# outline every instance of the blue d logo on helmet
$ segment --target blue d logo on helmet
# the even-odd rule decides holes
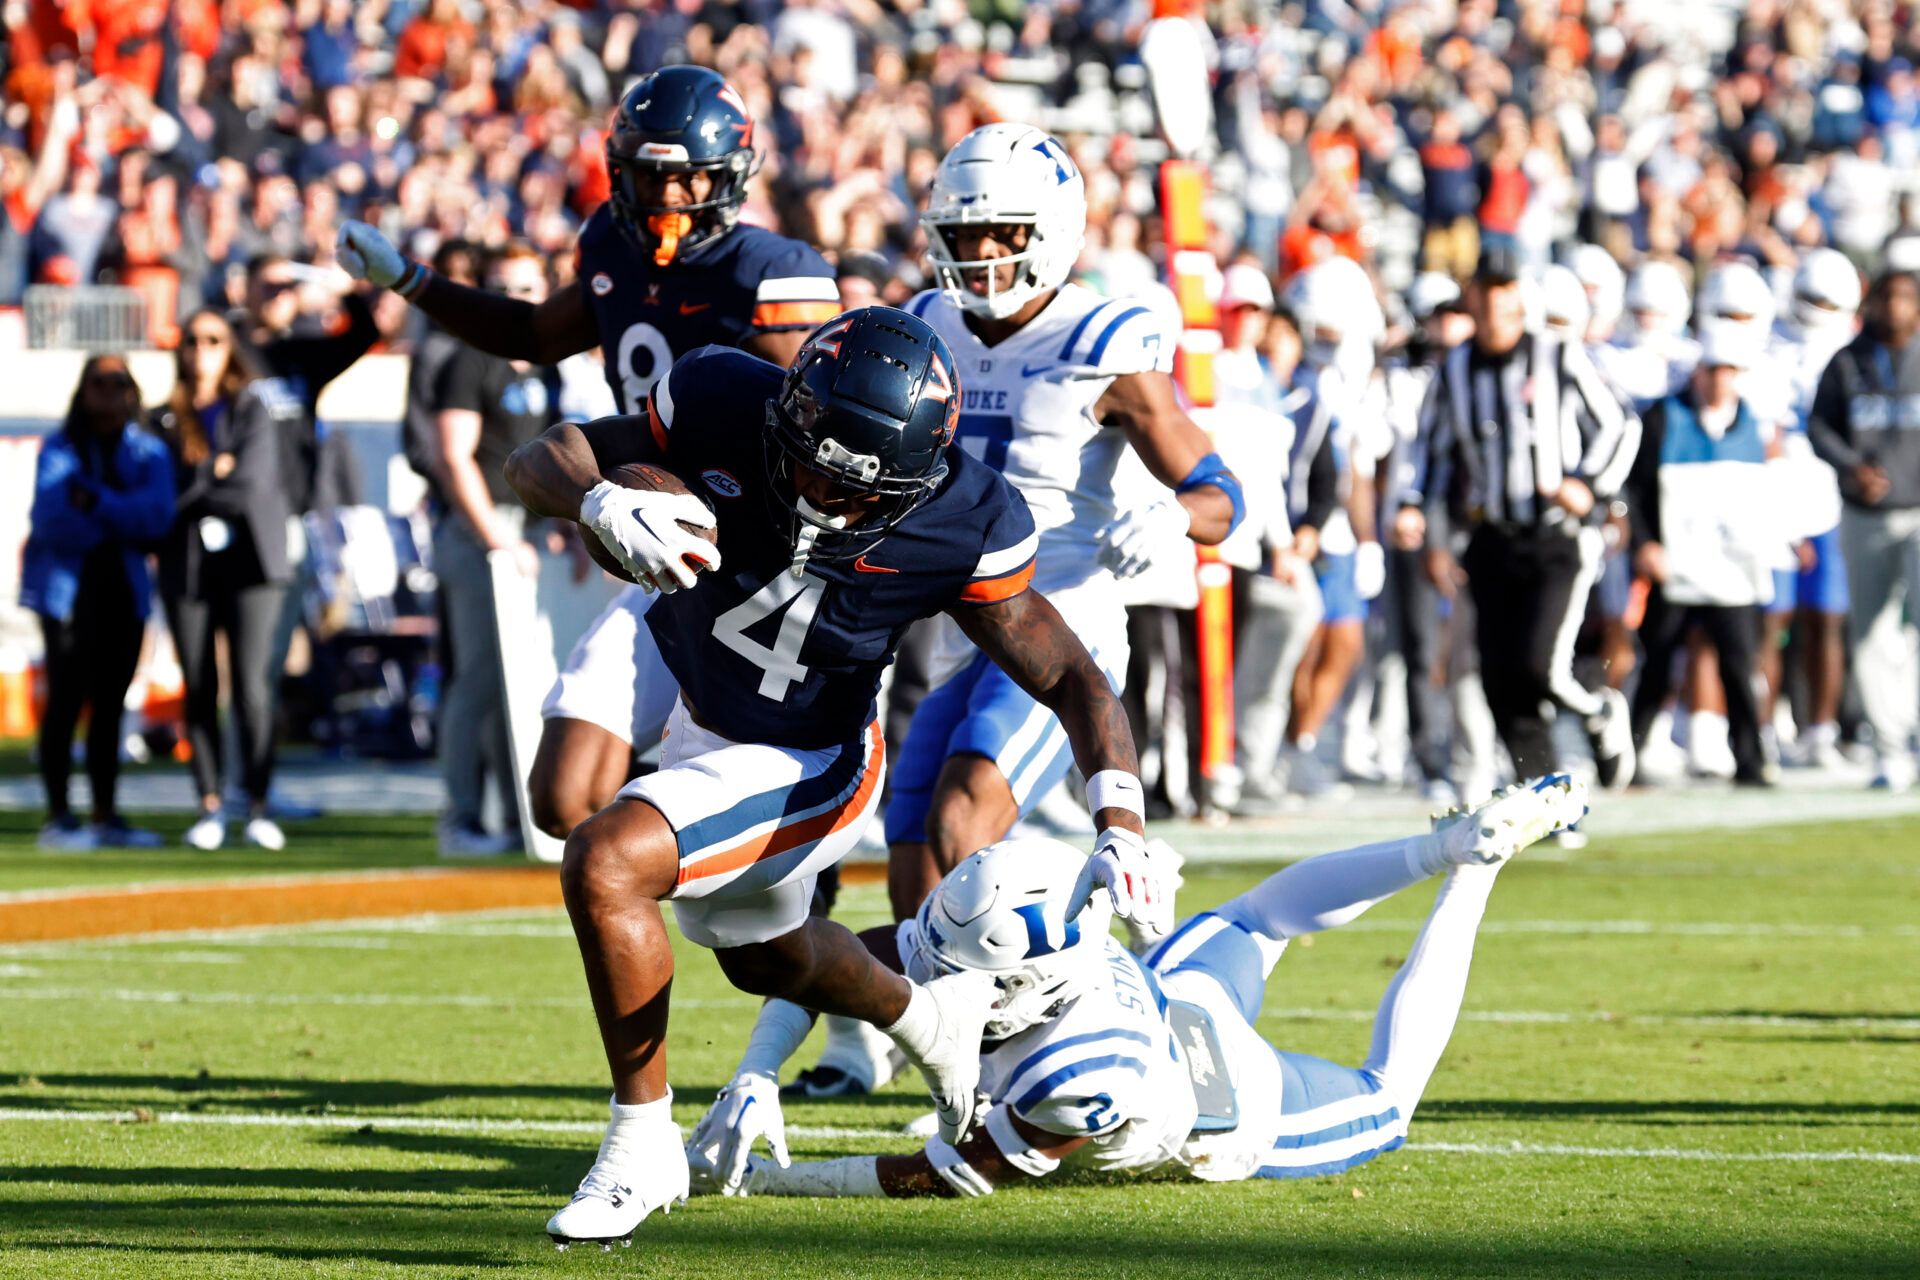
[[[811,334],[790,365],[779,394],[768,406],[768,457],[775,481],[768,489],[794,505],[776,514],[814,528],[808,541],[814,559],[844,559],[860,555],[937,489],[948,473],[946,450],[954,435],[960,398],[954,359],[945,343],[927,323],[895,308],[874,306],[850,312],[831,320]],[[820,519],[794,494],[794,473],[799,467],[824,477],[843,493],[880,498],[855,525]]]

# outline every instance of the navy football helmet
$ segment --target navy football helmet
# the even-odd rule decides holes
[[[943,339],[925,322],[893,307],[873,306],[845,313],[814,330],[790,365],[777,397],[768,403],[767,457],[772,479],[766,491],[787,505],[775,517],[793,521],[797,550],[818,559],[842,559],[862,553],[937,490],[949,471],[946,453],[956,430],[961,399],[954,358]],[[823,518],[796,491],[794,476],[798,467],[825,477],[842,493],[879,497],[850,528],[841,520]]]
[[[614,114],[606,144],[613,216],[619,227],[661,267],[725,234],[736,225],[748,181],[759,165],[752,145],[753,123],[740,96],[716,71],[696,66],[669,66],[643,77],[624,94]],[[708,199],[676,207],[646,203],[637,187],[637,178],[665,172],[707,172],[714,183]]]

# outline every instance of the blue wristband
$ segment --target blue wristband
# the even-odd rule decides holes
[[[1176,492],[1182,494],[1199,487],[1210,486],[1220,489],[1229,499],[1233,510],[1228,532],[1229,536],[1243,522],[1246,512],[1244,493],[1239,481],[1216,452],[1204,456],[1177,486]]]

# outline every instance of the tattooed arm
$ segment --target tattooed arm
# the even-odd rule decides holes
[[[1044,595],[1031,589],[1007,599],[986,605],[955,608],[950,614],[969,638],[1031,696],[1054,712],[1069,738],[1077,765],[1088,778],[1109,770],[1137,776],[1138,768],[1132,729],[1121,702],[1089,653]],[[1142,834],[1140,817],[1122,808],[1104,808],[1094,815],[1100,829],[1118,827]]]

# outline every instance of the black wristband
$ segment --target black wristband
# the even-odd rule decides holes
[[[393,287],[393,291],[411,302],[424,287],[432,273],[429,268],[418,262],[410,262],[406,270]]]

